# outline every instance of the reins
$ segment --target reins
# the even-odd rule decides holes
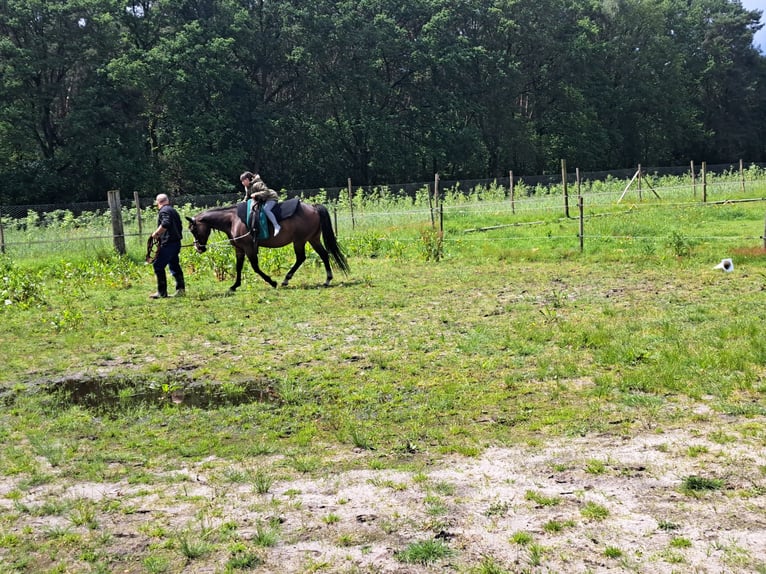
[[[197,245],[201,245],[206,248],[212,246],[229,243],[247,237],[251,235],[251,231],[248,231],[247,233],[224,240],[205,243],[203,246],[198,240],[195,239],[194,243],[190,245],[184,245],[181,247],[197,247]]]
[[[199,250],[200,247],[205,248],[211,247],[217,245],[222,245],[227,243],[232,244],[236,241],[252,235],[251,230],[247,230],[247,232],[243,234],[229,238],[227,232],[220,227],[208,224],[207,224],[212,230],[219,231],[227,235],[227,239],[218,241],[207,242],[203,244],[194,236],[194,243],[191,245]],[[196,219],[186,217],[193,224]],[[230,226],[229,232],[233,229],[234,223],[232,222]],[[181,247],[188,247],[187,244]],[[193,231],[191,235],[194,235]]]

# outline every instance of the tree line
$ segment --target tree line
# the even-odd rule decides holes
[[[432,180],[434,172],[451,179],[557,172],[561,158],[584,170],[603,170],[635,165],[684,165],[693,159],[717,162],[766,160],[766,58],[751,45],[761,14],[729,0],[311,0],[0,0],[0,204],[101,200],[107,191],[185,194],[239,193],[239,173],[257,169],[271,187],[294,189],[345,185],[347,178],[360,185]]]

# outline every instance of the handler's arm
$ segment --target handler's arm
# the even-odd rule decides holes
[[[152,233],[152,237],[157,240],[158,239],[160,239],[167,229],[161,225],[159,225],[157,229]]]
[[[163,235],[172,225],[171,220],[169,214],[161,209],[159,213],[158,223],[158,227],[152,234],[152,238],[159,240]]]

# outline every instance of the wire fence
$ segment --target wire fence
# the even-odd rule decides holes
[[[621,213],[640,205],[689,206],[707,203],[742,201],[761,201],[766,194],[766,170],[763,164],[738,164],[682,168],[678,167],[621,170],[560,175],[545,175],[486,179],[424,182],[405,184],[338,188],[282,191],[282,197],[301,197],[304,201],[326,203],[331,210],[338,233],[347,235],[357,232],[378,232],[382,241],[393,228],[409,229],[440,224],[446,219],[454,232],[467,233],[508,227],[531,226],[560,219],[571,222],[577,218],[577,202],[581,197],[587,213],[580,217],[600,217]],[[66,253],[68,243],[75,242],[97,252],[112,250],[115,234],[108,201],[64,204],[0,206],[0,247],[3,253],[31,257],[37,251]],[[122,237],[128,250],[143,250],[146,236],[155,226],[156,211],[147,209],[154,199],[135,196],[120,199],[120,210],[123,222]],[[177,196],[174,203],[182,216],[192,216],[204,208],[235,203],[241,198],[224,195]],[[459,221],[474,221],[478,218],[487,220],[486,225],[470,228],[461,227]],[[397,233],[397,240],[407,239]]]

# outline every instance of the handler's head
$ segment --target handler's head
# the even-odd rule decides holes
[[[158,207],[161,207],[169,203],[169,199],[167,195],[163,193],[157,195],[155,200]]]

